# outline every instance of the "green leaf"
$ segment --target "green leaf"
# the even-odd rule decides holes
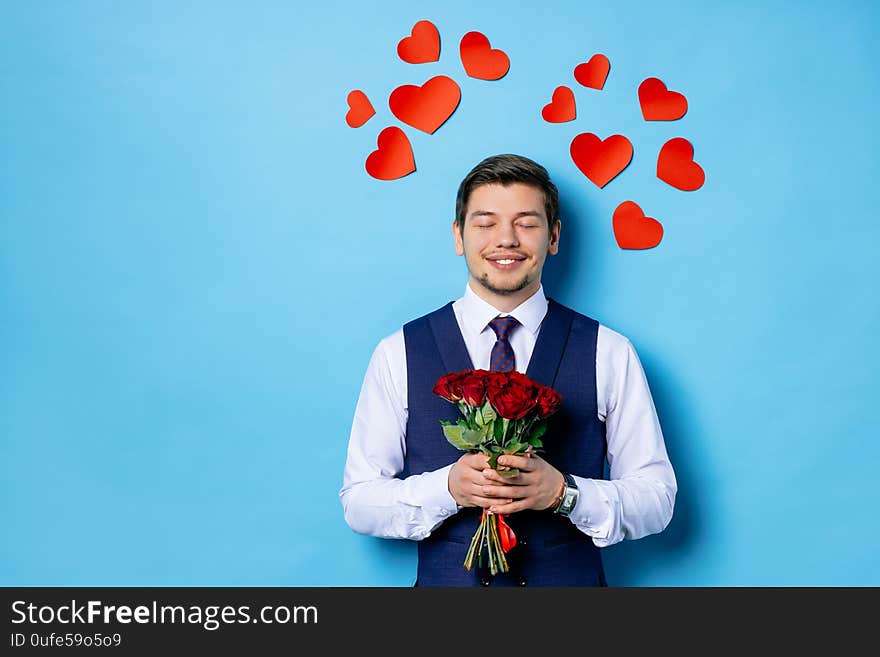
[[[529,440],[537,439],[543,436],[547,429],[547,420],[542,420],[536,424],[529,433]]]
[[[483,434],[479,431],[470,429],[463,432],[461,438],[463,442],[469,445],[467,449],[471,449],[475,448],[483,442]]]
[[[519,470],[515,468],[505,471],[499,471],[499,474],[503,477],[513,477],[519,474]]]
[[[447,424],[443,426],[443,433],[447,440],[454,446],[459,449],[468,449],[463,445],[462,436],[464,428],[458,425]]]
[[[497,414],[487,399],[482,408],[482,415],[484,419],[488,422],[497,418]]]
[[[496,453],[491,456],[488,461],[488,465],[490,468],[497,469],[497,460],[500,454]]]
[[[453,422],[449,420],[441,420],[439,421],[442,427],[443,426],[448,426],[453,424]]]
[[[494,442],[498,444],[502,444],[504,429],[504,422],[496,420],[494,423]]]
[[[525,452],[529,445],[528,443],[516,442],[505,447],[503,451],[507,454],[516,454],[520,453]]]
[[[535,448],[539,448],[543,447],[543,445],[542,441],[538,438],[531,438],[529,442],[530,445]]]
[[[449,425],[443,427],[443,432],[448,442],[458,449],[461,450],[468,450],[473,449],[477,444],[468,441],[468,435],[469,431],[458,425]]]

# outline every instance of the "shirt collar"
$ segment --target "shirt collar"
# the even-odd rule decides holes
[[[508,313],[502,312],[478,296],[468,282],[462,301],[462,318],[468,329],[475,334],[479,334],[488,327],[489,322],[499,315],[511,315],[523,326],[531,332],[536,335],[547,311],[548,303],[541,284],[534,294]]]

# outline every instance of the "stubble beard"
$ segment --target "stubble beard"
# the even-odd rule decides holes
[[[498,295],[512,295],[524,289],[532,282],[528,275],[523,276],[522,280],[518,283],[509,287],[501,288],[492,284],[487,273],[485,273],[476,279],[481,285],[491,292]]]

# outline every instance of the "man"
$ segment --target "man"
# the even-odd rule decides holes
[[[536,585],[551,586],[607,585],[598,548],[662,531],[671,519],[677,486],[646,379],[634,349],[625,337],[545,297],[540,279],[546,256],[558,253],[561,229],[557,189],[542,166],[522,156],[500,155],[483,160],[465,178],[459,187],[452,230],[457,255],[464,256],[470,276],[462,298],[408,324],[379,343],[370,361],[355,412],[340,496],[348,525],[358,533],[419,541],[418,586]],[[551,418],[542,455],[502,456],[498,465],[519,469],[519,475],[507,479],[488,467],[486,455],[459,452],[445,441],[438,420],[458,418],[457,407],[431,393],[440,375],[470,368],[515,369],[563,394],[562,409]],[[478,567],[469,572],[461,565],[484,508],[504,515],[517,536],[517,544],[507,555],[511,572],[492,576]],[[603,479],[607,459],[611,479]]]

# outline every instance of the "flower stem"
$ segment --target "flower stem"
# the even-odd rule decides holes
[[[473,537],[464,562],[465,568],[470,571],[472,569],[474,557],[477,552],[477,546],[479,542],[480,550],[479,554],[481,555],[482,551],[482,545],[485,529],[485,515],[484,515]]]
[[[478,564],[483,565],[484,550],[490,573],[494,576],[500,572],[505,573],[510,570],[502,547],[498,527],[498,516],[484,510],[478,527],[472,539],[464,561],[464,566],[468,571],[472,569],[475,556]]]

